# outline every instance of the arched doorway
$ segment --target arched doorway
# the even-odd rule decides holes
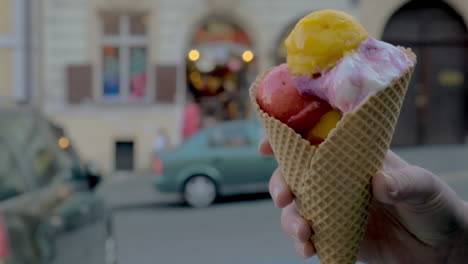
[[[415,70],[395,133],[393,145],[398,146],[404,146],[430,144],[456,144],[463,143],[466,139],[468,129],[467,108],[468,104],[467,97],[468,86],[467,79],[468,43],[467,30],[463,20],[449,5],[442,1],[416,0],[408,3],[400,8],[390,19],[385,27],[382,39],[388,42],[412,48],[418,57],[418,64]]]
[[[211,16],[204,19],[194,31],[187,51],[186,66],[188,97],[193,99],[199,106],[202,118],[201,127],[209,126],[216,122],[246,118],[248,105],[248,86],[255,76],[256,62],[253,44],[249,35],[241,26],[225,16]]]
[[[278,38],[276,44],[272,53],[272,57],[274,58],[274,64],[277,65],[284,63],[286,63],[287,54],[287,50],[284,43],[286,39],[294,28],[297,23],[301,19],[306,15],[310,13],[311,12],[307,12],[300,16],[299,16],[288,24],[284,28]]]
[[[286,39],[287,38],[297,22],[298,21],[294,21],[294,23],[290,23],[287,27],[285,27],[278,39],[273,51],[273,56],[275,65],[280,65],[278,64],[286,63],[287,54],[287,50],[285,45],[284,43]]]

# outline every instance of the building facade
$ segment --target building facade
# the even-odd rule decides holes
[[[468,86],[467,82],[468,74],[468,33],[467,29],[468,21],[468,2],[463,0],[429,1],[404,1],[400,0],[380,1],[365,0],[361,2],[360,18],[371,34],[391,43],[411,47],[418,57],[418,64],[415,70],[406,98],[394,138],[394,145],[402,146],[448,144],[462,144],[467,142],[468,129]]]
[[[381,38],[386,30],[390,41],[402,41],[393,38],[388,24],[409,1],[399,0],[330,0],[324,1],[238,0],[42,0],[39,9],[43,14],[41,24],[41,47],[39,100],[44,111],[67,130],[80,153],[87,159],[97,161],[105,171],[126,170],[148,171],[151,167],[151,156],[158,131],[165,130],[171,144],[178,145],[184,138],[184,115],[187,111],[187,102],[197,102],[201,113],[219,120],[248,118],[250,114],[245,96],[248,85],[258,73],[284,60],[285,52],[282,43],[291,28],[300,17],[314,10],[330,8],[346,11],[360,19],[372,35]],[[460,74],[461,64],[448,67],[438,78],[460,88],[455,89],[466,92],[467,87],[464,81],[464,71]],[[468,18],[468,3],[463,0],[451,0],[443,3],[451,8],[450,15],[458,14],[465,26]],[[456,42],[461,41],[460,56],[466,59],[466,31]],[[420,120],[420,110],[409,109],[404,111],[404,115]],[[402,145],[439,142],[427,139],[423,142],[413,139],[400,141]],[[419,104],[430,101],[428,92],[422,95],[416,94]],[[466,135],[466,129],[453,126],[457,138]],[[420,137],[427,131],[435,130],[426,124],[414,137]],[[425,9],[421,6],[410,6],[409,10]],[[433,4],[432,9],[450,10]],[[201,124],[210,123],[209,119],[202,119]],[[3,28],[0,21],[0,37]],[[447,42],[452,43],[454,39],[448,38]],[[0,43],[0,61],[2,56]]]

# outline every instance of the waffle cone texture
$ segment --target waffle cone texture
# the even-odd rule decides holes
[[[311,237],[321,262],[325,264],[350,264],[356,262],[360,244],[366,230],[370,204],[372,196],[371,187],[371,178],[381,168],[383,160],[389,148],[400,111],[414,67],[408,69],[402,76],[393,80],[389,86],[371,96],[352,112],[344,114],[336,128],[332,130],[325,141],[318,146],[313,146],[288,126],[263,111],[259,106],[256,100],[257,91],[268,71],[257,78],[250,88],[251,101],[265,130],[283,176],[295,196],[299,212],[309,222],[315,234]],[[413,60],[416,64],[416,57],[410,49],[400,48]]]

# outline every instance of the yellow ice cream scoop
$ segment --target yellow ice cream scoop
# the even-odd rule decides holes
[[[323,140],[326,139],[330,131],[335,128],[337,124],[340,120],[342,115],[341,114],[338,110],[331,110],[322,116],[320,120],[315,126],[309,133],[309,136],[312,136]]]
[[[368,33],[360,23],[350,15],[340,11],[332,10],[322,10],[310,14],[300,20],[295,27],[286,40],[285,45],[287,49],[287,62],[289,67],[293,74],[299,74],[312,75],[321,71],[332,67],[348,52],[357,48],[361,42],[368,38]]]

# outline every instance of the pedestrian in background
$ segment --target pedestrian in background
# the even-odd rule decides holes
[[[167,133],[164,129],[161,128],[157,130],[155,139],[152,146],[153,154],[156,155],[161,152],[167,150],[169,147],[169,139]]]
[[[161,172],[162,170],[162,163],[159,157],[159,154],[164,151],[168,150],[170,145],[168,136],[166,132],[167,131],[162,128],[161,128],[157,130],[155,139],[154,139],[152,147],[152,160],[151,160],[154,173],[155,172]]]
[[[182,135],[184,140],[194,134],[199,130],[201,122],[201,113],[199,105],[196,103],[192,95],[187,95],[187,100],[184,111],[182,131]]]

